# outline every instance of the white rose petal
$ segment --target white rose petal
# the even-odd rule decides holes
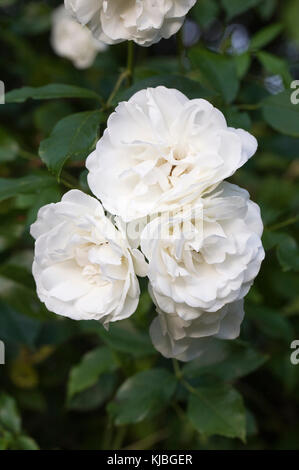
[[[184,22],[185,16],[197,0],[65,0],[65,6],[78,20],[82,24],[87,26],[96,38],[108,44],[113,44],[128,40],[133,40],[138,44],[144,46],[149,46],[154,43],[158,42],[161,38],[168,38],[177,32]]]
[[[102,52],[107,49],[107,45],[100,41],[94,38],[88,28],[84,27],[73,18],[63,5],[54,10],[52,18],[52,26],[51,41],[53,49],[59,56],[64,57],[72,61],[75,66],[80,69],[88,68],[93,63],[98,52]]]
[[[105,326],[111,321],[120,320],[129,317],[137,308],[140,293],[138,281],[135,274],[134,266],[139,266],[139,271],[145,274],[145,261],[141,253],[137,250],[131,250],[126,239],[121,231],[117,229],[105,215],[100,202],[78,190],[72,190],[65,194],[59,203],[46,205],[40,209],[37,220],[31,227],[31,234],[36,239],[33,272],[37,287],[37,292],[40,299],[51,312],[77,320],[100,320]]]
[[[204,312],[195,320],[186,321],[175,314],[167,314],[158,309],[158,315],[153,321],[150,328],[150,335],[154,346],[162,355],[168,358],[175,358],[182,361],[189,361],[202,356],[208,351],[209,356],[215,345],[215,340],[220,339],[234,339],[239,336],[240,326],[244,316],[243,301],[242,300],[227,305],[220,310],[212,315]]]
[[[127,222],[158,212],[171,211],[190,203],[206,192],[210,191],[226,178],[230,176],[253,155],[257,147],[256,139],[246,131],[229,128],[222,113],[205,100],[201,99],[190,100],[178,90],[161,87],[151,88],[137,92],[129,101],[120,103],[109,119],[107,128],[97,145],[96,150],[88,157],[86,165],[89,171],[88,182],[92,191],[102,202],[105,208],[113,214],[121,217]]]
[[[264,255],[261,239],[263,227],[258,206],[250,200],[247,192],[234,185],[224,182],[213,192],[197,201],[189,210],[180,211],[168,219],[157,217],[145,227],[141,235],[141,248],[149,263],[148,273],[155,302],[164,313],[175,314],[186,322],[200,318],[203,312],[213,315],[227,305],[242,299],[248,292],[260,268]],[[212,322],[208,328],[214,328]]]

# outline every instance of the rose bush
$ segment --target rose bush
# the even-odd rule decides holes
[[[177,32],[182,25],[186,15],[196,0],[125,0],[65,0],[65,5],[73,14],[81,24],[88,26],[96,38],[108,44],[113,44],[127,40],[131,40],[142,46],[149,46],[154,43],[158,42],[161,38],[168,38]]]
[[[111,42],[133,39],[107,48],[86,70],[77,70],[50,47],[52,15],[59,2],[5,0],[0,3],[0,213],[0,364],[0,418],[0,449],[171,449],[287,449],[298,447],[299,426],[297,417],[299,377],[295,365],[298,318],[298,207],[297,166],[299,128],[296,101],[298,28],[295,21],[298,1],[198,0],[178,34],[149,48],[135,46],[134,39],[147,44],[166,33],[167,8],[177,5],[188,7],[194,2],[113,0],[72,2],[74,7],[71,30],[63,28],[58,43],[71,60],[90,61],[89,46],[77,28],[91,36],[90,27]],[[268,255],[251,287],[262,258],[260,211],[241,188],[245,188],[260,207],[264,226],[262,242]],[[256,156],[243,165],[257,149],[253,134],[259,140]],[[183,22],[183,15],[173,20],[176,27]],[[148,269],[150,278],[136,279]],[[76,12],[82,16],[83,29],[77,22]],[[77,41],[83,40],[85,52]]]

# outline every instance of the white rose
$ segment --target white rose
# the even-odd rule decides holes
[[[51,41],[53,49],[58,55],[71,60],[76,67],[82,69],[87,68],[92,65],[98,52],[101,52],[107,49],[107,45],[93,37],[89,29],[78,23],[67,11],[63,5],[54,10],[52,18],[52,26]]]
[[[158,42],[161,38],[168,38],[177,32],[184,22],[185,16],[190,9],[195,4],[196,0],[65,0],[65,6],[77,18],[80,23],[89,27],[95,37],[108,44],[113,44],[128,40],[133,40],[138,44],[144,46],[149,46],[154,43]]]
[[[163,217],[157,217],[145,227],[141,235],[141,249],[149,262],[148,274],[155,300],[160,309],[166,313],[175,314],[187,321],[201,317],[203,312],[210,312],[211,316],[228,304],[242,299],[248,292],[259,270],[264,254],[261,238],[263,227],[258,206],[250,200],[247,191],[224,181],[213,193],[199,200],[188,210],[183,210],[170,217],[168,221]]]
[[[37,220],[31,227],[31,234],[36,239],[33,272],[37,287],[37,292],[40,299],[51,312],[77,320],[100,320],[105,326],[111,321],[120,320],[129,317],[137,308],[140,293],[138,281],[135,274],[135,270],[141,275],[145,275],[146,265],[142,254],[137,250],[131,250],[122,231],[118,230],[105,215],[100,202],[78,190],[72,190],[65,194],[59,203],[46,205],[40,209]]]
[[[150,327],[150,335],[154,346],[162,355],[168,358],[175,358],[182,361],[189,361],[201,356],[207,352],[211,355],[217,339],[234,339],[239,336],[241,323],[244,317],[243,300],[241,300],[227,305],[213,314],[203,312],[196,320],[187,321],[174,314],[167,314],[158,309],[158,315],[153,321]]]
[[[190,100],[178,90],[161,87],[151,88],[137,92],[129,101],[120,103],[109,118],[107,127],[94,152],[88,157],[86,165],[89,171],[88,182],[93,193],[98,197],[109,212],[121,216],[126,222],[158,212],[172,211],[192,201],[231,175],[255,153],[257,146],[256,139],[245,130],[229,128],[222,113],[205,100],[201,99]]]

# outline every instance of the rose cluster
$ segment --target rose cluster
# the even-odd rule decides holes
[[[264,254],[261,238],[263,228],[259,207],[249,199],[247,191],[225,181],[256,152],[257,140],[245,130],[228,127],[223,114],[204,99],[190,100],[179,91],[159,86],[139,91],[129,101],[120,103],[108,120],[107,126],[94,151],[87,159],[88,184],[96,199],[77,190],[69,191],[59,203],[48,205],[40,209],[37,220],[32,226],[31,233],[36,240],[33,270],[39,296],[50,311],[75,319],[98,319],[106,326],[111,322],[130,317],[137,308],[140,292],[137,276],[148,276],[150,293],[158,313],[151,326],[150,333],[154,345],[164,356],[186,361],[199,356],[207,349],[214,338],[231,339],[238,337],[244,313],[243,301],[259,270]]]

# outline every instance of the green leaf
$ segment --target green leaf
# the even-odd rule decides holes
[[[190,393],[187,413],[190,421],[196,430],[205,436],[218,435],[233,438],[240,438],[244,443],[246,434],[246,416],[242,398],[238,392],[230,386],[222,384],[213,386],[196,388],[194,393]]]
[[[203,76],[207,83],[214,87],[216,91],[220,93],[226,103],[232,102],[235,98],[239,89],[239,84],[235,62],[232,57],[227,56],[215,53],[200,47],[196,47],[191,49],[189,53],[191,61],[194,67],[196,67]]]
[[[58,121],[69,115],[73,112],[71,104],[69,101],[61,100],[55,100],[42,103],[38,106],[34,112],[34,116],[33,117],[35,126],[40,132],[46,136],[49,135]]]
[[[99,322],[93,321],[86,322],[80,322],[80,326],[83,331],[88,332],[95,333],[99,335],[104,343],[112,349],[136,357],[145,357],[151,355],[156,354],[156,351],[153,347],[148,335],[135,331],[129,330],[113,325],[109,326],[109,331],[106,331]]]
[[[263,20],[270,20],[270,19],[274,13],[277,7],[277,4],[278,0],[263,0],[258,6],[258,11],[260,15]]]
[[[214,0],[201,0],[197,2],[192,10],[192,13],[195,19],[202,28],[208,28],[211,24],[217,17],[220,10],[219,4]]]
[[[197,82],[186,77],[177,75],[171,75],[159,75],[148,78],[137,82],[131,87],[125,91],[117,95],[113,103],[116,104],[120,101],[127,101],[134,94],[138,91],[142,90],[146,88],[151,87],[164,86],[170,88],[174,88],[180,91],[186,95],[189,99],[200,98],[208,98],[214,94],[208,90],[204,88]]]
[[[280,263],[284,271],[292,270],[299,271],[299,252],[297,243],[295,239],[288,235],[284,235],[283,239],[279,242],[277,249],[277,256]]]
[[[99,378],[102,374],[116,370],[117,364],[112,352],[106,347],[99,347],[84,355],[80,363],[72,368],[68,384],[68,398],[70,399],[76,394],[96,384]]]
[[[251,57],[249,53],[245,51],[245,53],[233,56],[233,59],[235,63],[236,67],[237,76],[240,81],[247,73],[251,64]]]
[[[49,137],[41,142],[39,150],[39,154],[42,160],[53,173],[59,178],[62,169],[64,165],[69,158],[80,160],[85,159],[95,146],[98,136],[99,125],[105,117],[101,111],[88,111],[70,115],[64,118],[57,123]]]
[[[183,367],[184,375],[189,378],[200,377],[206,374],[214,376],[224,381],[232,381],[248,375],[256,370],[260,367],[267,361],[268,357],[247,345],[237,341],[232,343],[226,340],[225,344],[227,348],[225,356],[222,360],[214,364],[206,366],[201,366],[200,360],[189,363]]]
[[[283,241],[285,237],[284,233],[277,232],[273,232],[269,230],[265,229],[262,239],[265,250],[269,250],[279,245]]]
[[[246,310],[249,319],[251,319],[256,325],[258,329],[266,335],[272,338],[277,339],[284,340],[287,342],[291,340],[294,334],[293,329],[290,322],[279,312],[273,309],[267,307],[254,305],[247,305]]]
[[[297,271],[299,270],[299,252],[297,243],[295,239],[289,235],[285,233],[277,232],[273,232],[269,230],[265,230],[263,236],[263,243],[266,250],[273,249],[271,248],[277,247],[277,256],[278,260],[284,271],[292,270]]]
[[[19,148],[18,143],[7,133],[5,129],[1,127],[0,130],[0,163],[9,162],[13,161],[17,156]]]
[[[286,61],[274,55],[264,51],[260,51],[255,54],[262,65],[270,74],[279,75],[282,77],[285,86],[289,86],[292,79],[289,70],[288,65]]]
[[[1,425],[1,422],[0,424],[0,450],[7,450],[9,447],[12,441],[14,436],[10,432],[5,430]]]
[[[264,99],[261,103],[262,107],[262,111],[264,118],[269,125],[276,130],[281,133],[295,137],[299,137],[299,105],[292,104],[289,90],[283,92],[276,95],[270,96]]]
[[[250,44],[250,49],[253,50],[257,50],[262,48],[269,44],[272,41],[280,34],[283,28],[282,24],[278,23],[274,23],[260,30],[255,34],[252,37]]]
[[[36,320],[20,314],[16,312],[8,305],[6,305],[1,299],[0,304],[0,324],[1,338],[4,342],[8,342],[17,345],[26,345],[30,347],[33,347],[38,336],[41,327],[41,323]],[[3,283],[3,279],[0,280],[1,286]],[[19,299],[24,302],[24,298]],[[2,299],[4,297],[1,295]]]
[[[42,320],[51,315],[47,310],[44,304],[40,302],[36,294],[36,290],[35,286],[31,281],[31,285],[27,274],[25,274],[23,269],[19,269],[13,273],[13,264],[5,265],[3,270],[0,274],[0,298],[13,310],[7,313],[7,318],[9,318],[17,323],[19,318],[14,318],[15,316],[21,313],[20,325],[22,324],[22,320],[27,318],[27,320]],[[31,324],[32,332],[35,330]],[[28,328],[31,326],[28,323]]]
[[[62,84],[49,84],[44,86],[35,88],[33,87],[25,87],[8,92],[5,96],[5,103],[20,103],[25,101],[30,98],[37,100],[53,99],[62,98],[80,98],[95,99],[99,100],[100,96],[95,92],[91,90],[70,85]]]
[[[21,420],[17,408],[15,400],[11,397],[3,393],[0,393],[0,423],[4,428],[13,433],[19,433],[21,429]]]
[[[89,411],[97,408],[103,405],[112,394],[115,388],[117,381],[117,376],[111,373],[107,373],[102,375],[96,384],[78,393],[70,399],[68,401],[67,405],[68,409],[80,411]]]
[[[241,128],[246,130],[250,130],[252,125],[250,117],[248,113],[244,112],[240,112],[237,108],[231,107],[224,111],[224,114],[226,118],[228,125],[231,127],[237,128]]]
[[[230,20],[234,17],[241,14],[254,7],[261,3],[261,0],[221,0],[222,5],[223,7],[226,11],[228,20]]]
[[[0,201],[16,196],[20,194],[33,193],[40,191],[40,189],[55,184],[55,180],[52,176],[45,174],[30,174],[24,177],[16,178],[0,178]]]
[[[171,373],[164,369],[154,369],[141,372],[130,378],[125,381],[116,394],[115,400],[108,405],[108,410],[114,419],[116,425],[120,425],[139,422],[146,418],[154,416],[160,412],[169,402],[175,391],[176,385],[176,379]]]
[[[16,450],[39,450],[39,446],[38,445],[31,437],[24,435],[20,435],[14,440],[13,445],[13,449]]]

